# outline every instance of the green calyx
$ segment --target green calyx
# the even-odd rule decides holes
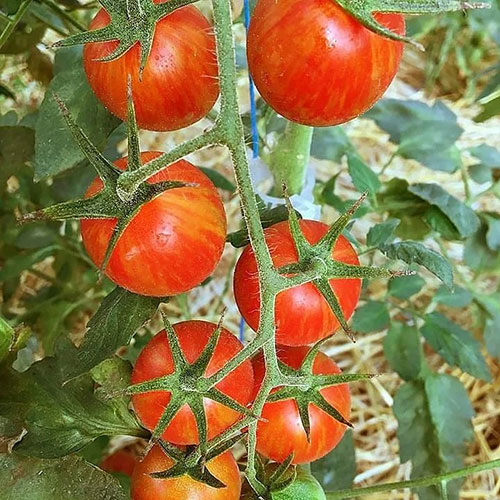
[[[167,318],[163,315],[163,320],[175,368],[171,374],[144,382],[132,385],[125,391],[129,395],[135,395],[155,391],[165,391],[170,393],[171,398],[152,434],[152,441],[159,439],[182,406],[188,405],[192,411],[196,422],[200,444],[200,451],[202,455],[206,455],[208,439],[208,427],[203,404],[203,399],[210,399],[231,409],[242,414],[256,418],[248,409],[220,391],[215,386],[217,382],[211,377],[206,377],[205,373],[219,339],[222,329],[222,318],[197,360],[193,364],[188,363],[182,351],[175,333]],[[210,453],[214,453],[211,448]]]
[[[489,4],[485,2],[469,2],[458,0],[332,0],[340,5],[368,29],[387,38],[398,41],[409,43],[421,50],[425,50],[423,46],[409,37],[395,33],[378,22],[373,16],[376,13],[396,13],[413,15],[424,14],[433,14],[470,9],[485,8],[490,8]]]
[[[57,204],[20,217],[20,222],[29,222],[42,219],[63,220],[98,219],[116,219],[116,225],[107,248],[100,270],[104,272],[114,249],[119,239],[131,221],[143,205],[168,190],[193,185],[177,181],[169,181],[152,184],[142,183],[134,193],[132,197],[124,201],[117,195],[117,184],[120,177],[124,173],[103,156],[81,128],[76,123],[64,103],[58,96],[54,95],[67,125],[80,148],[103,182],[103,188],[96,194],[88,198]],[[134,108],[131,95],[131,88],[129,83],[128,110],[128,162],[127,171],[131,172],[142,167],[139,140]]]
[[[320,348],[330,337],[326,337],[315,344],[310,350],[297,370],[278,360],[280,370],[282,374],[283,386],[267,397],[267,402],[274,402],[292,399],[296,402],[301,422],[308,440],[310,439],[310,432],[311,428],[309,412],[309,404],[314,405],[342,424],[352,428],[351,423],[333,406],[321,395],[321,390],[336,385],[361,381],[373,378],[373,374],[341,374],[321,375],[313,374],[313,367],[315,358]]]
[[[278,268],[278,272],[288,276],[289,288],[311,281],[325,299],[345,332],[355,342],[355,336],[348,324],[335,293],[330,285],[329,280],[334,279],[367,279],[388,278],[412,275],[414,271],[393,271],[383,268],[352,265],[332,259],[332,250],[341,234],[365,199],[368,193],[364,193],[360,198],[347,212],[340,216],[321,240],[315,244],[310,244],[304,236],[300,227],[298,218],[287,195],[285,194],[289,215],[289,226],[298,256],[298,262]]]
[[[110,23],[103,28],[76,34],[54,44],[55,48],[96,42],[119,41],[118,47],[110,54],[100,61],[111,61],[120,57],[137,43],[139,43],[141,52],[140,74],[142,74],[152,47],[156,23],[167,15],[180,8],[193,3],[197,0],[170,0],[161,4],[156,4],[151,0],[98,0],[110,16]]]

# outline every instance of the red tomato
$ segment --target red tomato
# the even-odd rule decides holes
[[[346,122],[367,111],[383,94],[395,76],[401,59],[403,47],[402,43],[388,39],[370,31],[332,0],[259,0],[254,10],[248,34],[247,49],[249,68],[259,91],[268,104],[279,113],[290,120],[310,126],[330,126]],[[404,18],[399,14],[376,14],[374,18],[386,27],[399,34],[404,34]]]
[[[187,126],[203,118],[210,110],[217,99],[219,91],[217,62],[215,52],[215,42],[211,26],[203,15],[193,6],[185,6],[166,16],[157,23],[151,50],[141,78],[139,77],[140,57],[140,47],[138,43],[117,59],[109,62],[102,62],[98,60],[109,55],[119,46],[117,41],[89,43],[84,48],[84,65],[88,80],[94,92],[108,110],[124,121],[127,117],[127,84],[129,74],[132,79],[133,96],[136,109],[137,122],[140,128],[159,131],[176,130]],[[91,30],[103,28],[109,23],[110,18],[107,12],[101,9],[89,26]],[[154,2],[164,4],[164,0]]]
[[[171,374],[174,369],[172,357],[165,330],[153,338],[140,353],[133,370],[131,379],[134,384]],[[217,325],[203,321],[185,321],[173,326],[187,361],[191,364],[199,357]],[[253,389],[254,378],[251,362],[247,359],[215,386],[218,390],[244,406],[249,403]],[[170,399],[170,393],[165,391],[155,391],[132,396],[132,401],[135,412],[146,428],[153,431]],[[162,435],[164,440],[181,445],[198,444],[199,440],[196,422],[190,408],[186,404],[178,412]],[[208,438],[211,439],[229,427],[240,418],[241,414],[221,404],[207,398],[203,402],[208,425]],[[207,378],[224,366],[226,362],[242,349],[242,345],[238,339],[227,330],[223,329],[205,374]]]
[[[135,455],[132,451],[125,449],[120,449],[107,457],[101,462],[100,467],[104,470],[111,473],[121,473],[128,476],[131,476],[135,467],[137,463],[137,459]]]
[[[155,296],[170,296],[182,293],[200,284],[213,272],[221,257],[225,245],[226,221],[223,204],[215,187],[205,174],[187,161],[181,160],[167,167],[149,179],[149,183],[173,180],[197,184],[196,186],[170,189],[143,205],[120,237],[105,270],[107,276],[118,285],[140,295]],[[84,245],[94,263],[100,268],[116,223],[116,219],[86,219],[81,221],[81,229]],[[102,181],[97,177],[87,191],[86,197],[90,197],[102,189]],[[157,152],[143,152],[141,156],[144,164],[162,154]],[[128,160],[125,156],[115,163],[118,168],[125,170]]]
[[[218,500],[239,500],[241,490],[241,480],[237,464],[232,454],[228,451],[207,462],[206,466],[212,475],[224,483],[227,487],[218,489],[197,481],[187,475],[166,479],[156,479],[149,475],[154,472],[159,472],[170,468],[175,462],[163,452],[159,446],[155,446],[137,466],[134,471],[131,482],[131,500],[199,500],[203,499]]]
[[[282,292],[276,298],[275,320],[276,324],[276,343],[286,345],[304,345],[313,343],[333,333],[339,326],[338,320],[321,294],[312,283],[308,283]],[[234,290],[236,302],[243,317],[252,329],[257,330],[259,322],[260,300],[257,267],[253,251],[248,245],[240,257],[235,269],[234,280]],[[275,266],[279,267],[297,262],[298,256],[289,230],[288,221],[283,221],[265,230],[266,240]],[[340,304],[346,318],[351,316],[359,300],[361,285],[361,279],[331,279],[330,284]],[[359,261],[353,247],[341,234],[332,252],[333,259],[352,265],[359,265]],[[300,226],[306,239],[313,244],[317,242],[325,235],[329,228],[325,223],[309,220],[300,220]]]
[[[341,439],[346,429],[345,425],[339,422],[312,404],[309,405],[309,415],[311,427],[309,443],[301,421],[296,403],[293,399],[265,404],[257,428],[257,451],[266,457],[278,462],[283,462],[293,451],[294,455],[293,464],[309,463],[322,457],[334,449]],[[325,388],[320,391],[324,397],[344,418],[349,419],[351,402],[349,389],[347,384],[343,384]],[[309,350],[307,347],[284,347],[278,346],[278,358],[292,368],[298,369]],[[319,351],[315,358],[313,366],[313,373],[324,375],[341,373],[340,368],[327,356]],[[253,362],[255,378],[255,396],[259,388],[265,372],[263,356],[257,356]]]

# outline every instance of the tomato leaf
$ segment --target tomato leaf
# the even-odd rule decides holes
[[[399,259],[409,264],[415,263],[423,266],[436,276],[449,288],[453,289],[453,273],[451,265],[442,255],[437,252],[426,247],[421,243],[413,241],[403,241],[383,246],[381,249],[389,259]]]
[[[433,296],[433,300],[437,302],[446,306],[451,307],[460,308],[465,307],[471,303],[473,297],[466,289],[459,287],[455,287],[453,291],[451,291],[445,286],[441,286]]]
[[[85,462],[81,457],[73,456],[55,460],[43,460],[25,457],[15,454],[0,455],[0,481],[2,485],[2,500],[17,500],[21,499],[40,500],[126,500],[127,496],[117,480],[97,467]]]
[[[491,374],[484,358],[481,353],[479,342],[475,340],[471,333],[463,329],[459,326],[440,313],[435,312],[426,316],[424,325],[421,328],[421,332],[431,347],[442,356],[447,363],[453,366],[457,366],[462,370],[476,377],[487,381],[491,381]]]
[[[0,315],[0,361],[2,361],[8,354],[15,340],[15,331],[5,319]]]
[[[384,340],[384,353],[390,365],[403,379],[408,381],[417,379],[421,369],[422,357],[419,334],[416,328],[410,326],[399,322],[393,322]]]
[[[500,358],[500,336],[498,326],[500,323],[500,296],[496,293],[486,295],[478,294],[474,297],[475,301],[479,304],[486,314],[485,326],[483,334],[486,347],[490,355],[497,358]]]
[[[368,112],[364,116],[373,119],[378,126],[390,134],[390,140],[399,146],[398,153],[405,158],[414,159],[434,170],[439,170],[452,173],[456,171],[461,165],[460,151],[455,147],[455,142],[461,135],[463,131],[457,123],[456,115],[444,104],[440,101],[436,101],[432,107],[420,101],[390,99],[382,99]]]
[[[320,127],[314,129],[311,147],[311,155],[316,158],[322,160],[329,160],[339,164],[344,155],[349,152],[354,150],[354,148],[343,128],[339,126],[333,127]]]
[[[353,330],[362,333],[368,333],[383,330],[388,327],[390,320],[389,311],[385,302],[373,301],[368,301],[360,307],[358,307],[353,316],[352,325]]]
[[[223,175],[211,168],[201,167],[197,167],[205,173],[216,187],[231,192],[229,193],[234,193],[237,187],[231,182]]]
[[[388,293],[393,296],[402,300],[406,300],[419,292],[425,284],[425,280],[421,276],[417,275],[409,276],[398,277],[397,279],[393,279],[389,282]]]
[[[354,154],[348,154],[348,171],[350,176],[357,191],[361,193],[368,191],[372,196],[380,189],[381,185],[377,175],[364,163],[358,155]]]
[[[29,269],[39,262],[53,255],[58,248],[55,246],[48,246],[48,247],[37,249],[32,252],[22,253],[13,257],[8,260],[0,271],[0,282],[18,276],[23,271]]]
[[[500,153],[497,148],[484,144],[468,149],[473,156],[479,160],[479,163],[474,164],[469,167],[469,173],[473,180],[479,183],[492,182],[492,170],[500,168]]]
[[[311,464],[311,472],[321,484],[324,489],[332,491],[351,488],[356,474],[356,463],[355,450],[352,430],[348,429],[345,433],[342,439],[332,452]]]
[[[144,432],[128,409],[128,400],[123,398],[107,399],[100,398],[94,391],[95,382],[90,375],[83,376],[64,384],[63,374],[59,362],[54,358],[47,358],[31,366],[29,370],[21,374],[7,368],[2,375],[4,385],[0,397],[0,414],[8,420],[12,419],[21,425],[17,433],[24,429],[26,433],[15,447],[20,454],[45,458],[57,458],[77,451],[96,438],[103,435],[130,435],[141,436]],[[124,388],[117,383],[116,389]]]
[[[72,137],[71,133],[65,123],[54,97],[55,92],[67,105],[79,126],[83,129],[93,143],[103,147],[110,132],[118,126],[120,121],[109,113],[99,102],[90,88],[83,68],[81,48],[64,48],[57,51],[55,64],[56,74],[48,88],[44,99],[41,105],[36,125],[35,142],[35,159],[34,164],[35,180],[40,180],[73,167],[86,158]]]
[[[15,173],[27,162],[31,160],[34,152],[34,142],[35,138],[33,130],[24,126],[0,126],[0,189],[2,189],[8,178]],[[17,122],[17,117],[14,112],[15,119]],[[12,114],[10,112],[7,116]]]
[[[400,219],[390,219],[371,227],[368,232],[367,237],[367,247],[378,247],[383,245],[387,243],[400,223]]]
[[[449,375],[431,373],[426,376],[425,380],[408,382],[399,389],[395,397],[393,409],[398,422],[397,434],[400,445],[401,463],[411,460],[412,464],[411,478],[414,479],[426,475],[442,473],[462,467],[468,443],[473,437],[471,420],[474,413],[465,389],[459,380]],[[438,500],[442,498],[436,486],[417,490],[419,498],[427,500]],[[457,500],[461,481],[448,482],[448,492],[449,500]]]
[[[488,244],[488,235],[489,227],[486,221],[482,217],[482,222],[478,231],[473,235],[467,239],[464,249],[464,261],[467,266],[476,271],[494,269],[500,264],[500,253],[491,249]]]
[[[99,308],[88,324],[88,328],[81,347],[77,349],[65,339],[56,346],[56,351],[60,357],[66,360],[63,368],[65,381],[87,372],[104,360],[114,354],[118,348],[128,344],[136,331],[153,316],[159,304],[163,299],[136,295],[117,286],[102,302]]]
[[[475,233],[479,227],[480,222],[478,217],[472,209],[456,198],[445,191],[442,187],[437,184],[433,184],[417,183],[409,186],[409,191],[433,205],[438,207],[453,223],[463,238],[468,237]]]

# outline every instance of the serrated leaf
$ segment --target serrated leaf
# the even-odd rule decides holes
[[[452,221],[462,237],[467,237],[475,233],[479,227],[480,222],[478,217],[472,209],[451,195],[440,186],[436,184],[417,183],[409,186],[409,191],[420,198],[437,207]]]
[[[368,232],[367,237],[367,247],[378,247],[387,243],[400,223],[400,219],[390,219],[371,227]]]
[[[329,160],[339,164],[344,155],[350,151],[353,151],[354,149],[347,135],[341,126],[337,126],[335,127],[320,127],[314,129],[311,147],[311,155],[315,158],[322,160]]]
[[[390,134],[391,141],[399,145],[398,153],[405,158],[414,159],[431,169],[452,172],[456,171],[461,163],[460,153],[455,144],[456,140],[460,137],[463,131],[457,124],[456,115],[439,100],[432,107],[420,101],[389,99],[382,99],[368,112],[364,116],[373,119],[377,125]]]
[[[461,287],[455,287],[453,291],[451,291],[445,286],[441,286],[433,296],[433,300],[449,307],[453,307],[460,308],[465,307],[471,303],[473,297],[467,290]]]
[[[395,396],[393,409],[398,422],[397,434],[400,445],[400,455],[402,463],[412,460],[412,479],[428,475],[437,474],[461,468],[467,448],[467,443],[472,440],[473,434],[471,421],[474,413],[465,389],[458,379],[448,375],[431,373],[426,376],[425,380],[408,382],[401,387]],[[419,498],[427,500],[442,500],[437,487],[429,487],[417,490]],[[457,500],[461,480],[448,483],[449,500]]]
[[[420,331],[432,348],[441,355],[446,362],[453,366],[457,366],[462,370],[476,377],[487,381],[491,381],[491,374],[484,358],[481,353],[479,342],[475,340],[471,333],[463,329],[459,326],[440,313],[435,312],[426,316],[425,322]]]
[[[55,460],[42,460],[33,458],[23,457],[17,454],[0,455],[0,482],[2,486],[2,500],[18,500],[22,499],[37,500],[126,500],[127,496],[117,480],[97,467],[86,462],[81,457],[73,456]]]
[[[399,322],[393,322],[384,340],[384,351],[386,358],[393,369],[405,380],[413,380],[417,379],[421,369],[422,357],[419,334],[416,328]]]
[[[354,442],[352,430],[348,429],[339,443],[329,454],[311,464],[311,472],[318,480],[324,489],[332,491],[351,488],[356,474],[356,462]]]
[[[425,284],[425,280],[421,276],[417,275],[409,276],[405,276],[394,279],[389,282],[388,293],[393,296],[400,299],[405,300],[420,292],[420,291]]]
[[[162,299],[137,295],[117,287],[103,300],[99,308],[88,324],[88,328],[81,346],[78,350],[66,341],[56,346],[56,350],[61,358],[65,360],[65,364],[62,369],[64,374],[64,380],[68,380],[87,372],[107,358],[112,356],[118,348],[128,344],[136,331],[147,321],[152,317]]]
[[[348,154],[348,171],[350,176],[357,191],[361,193],[368,191],[372,196],[380,189],[381,185],[377,175],[364,163],[358,155],[354,154]]]
[[[352,330],[363,333],[367,333],[384,330],[389,325],[390,319],[387,303],[376,301],[368,301],[355,311],[352,322]]]
[[[56,73],[48,88],[40,108],[35,132],[35,159],[34,164],[35,180],[40,180],[76,166],[86,158],[74,140],[68,128],[65,123],[53,94],[57,94],[65,103],[79,125],[85,132],[93,143],[103,147],[110,132],[120,124],[119,120],[108,112],[97,99],[89,85],[83,68],[81,48],[64,48],[57,51],[55,66]]]
[[[404,241],[384,246],[382,250],[389,259],[399,259],[409,264],[418,264],[423,266],[436,276],[449,288],[453,289],[453,273],[451,265],[442,255],[418,242],[412,241]]]

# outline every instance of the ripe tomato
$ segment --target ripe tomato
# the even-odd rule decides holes
[[[277,296],[275,310],[276,332],[276,343],[286,345],[304,345],[312,343],[333,333],[339,326],[338,320],[321,294],[311,282],[297,287],[283,291]],[[258,330],[260,303],[257,267],[253,251],[248,245],[240,257],[235,269],[234,280],[234,290],[236,302],[243,317],[252,329]],[[289,230],[288,221],[282,221],[265,230],[266,240],[275,266],[279,267],[297,262],[298,256]],[[337,297],[346,318],[351,316],[359,300],[361,285],[361,279],[331,279],[330,284]],[[359,261],[354,250],[348,241],[341,234],[332,252],[333,259],[349,264],[359,265]],[[309,220],[300,220],[300,226],[306,239],[313,244],[319,241],[329,229],[325,223]]]
[[[99,99],[108,110],[124,121],[127,117],[127,85],[129,74],[132,80],[132,86],[138,126],[145,129],[161,131],[174,130],[185,127],[203,118],[210,110],[217,99],[219,91],[217,62],[215,52],[215,42],[211,26],[203,15],[193,6],[185,6],[166,16],[157,23],[151,50],[141,78],[139,74],[140,60],[140,47],[138,43],[116,60],[104,62],[98,60],[111,54],[118,45],[117,41],[88,43],[84,48],[84,66],[90,85]],[[110,22],[110,16],[102,8],[90,24],[90,30],[103,28]],[[154,3],[163,3],[167,0],[156,1]]]
[[[172,356],[165,331],[162,331],[151,340],[140,353],[133,370],[131,379],[134,384],[171,374],[174,369]],[[203,321],[187,321],[175,324],[174,329],[187,362],[191,364],[197,360],[217,325]],[[215,386],[218,390],[244,406],[249,403],[253,389],[253,369],[250,361],[246,360]],[[155,391],[132,396],[132,401],[135,412],[146,428],[153,431],[170,399],[170,392]],[[196,422],[191,409],[185,404],[178,412],[162,435],[164,440],[181,445],[198,444],[199,440]],[[211,439],[229,427],[241,417],[240,413],[210,399],[204,398],[204,406],[208,427],[208,439]],[[206,378],[215,373],[243,347],[240,341],[227,330],[223,329],[205,374]]]
[[[135,455],[132,451],[125,449],[120,449],[107,457],[101,462],[100,467],[104,470],[111,473],[121,473],[127,476],[131,476],[135,467],[137,463],[137,459]]]
[[[312,404],[309,405],[310,431],[310,442],[307,441],[307,437],[300,418],[296,402],[292,400],[265,403],[257,429],[257,451],[266,457],[278,462],[283,462],[293,451],[294,455],[293,464],[309,463],[322,457],[331,451],[338,444],[347,427]],[[349,419],[350,413],[350,392],[347,384],[343,384],[325,388],[320,391],[323,396],[344,418]],[[307,347],[280,347],[278,349],[278,358],[292,368],[298,369],[309,350]],[[315,358],[313,366],[313,373],[323,375],[340,373],[340,368],[327,356],[319,351]],[[257,356],[253,362],[255,378],[255,396],[260,386],[265,372],[263,356]]]
[[[131,482],[131,500],[196,500],[200,499],[221,500],[236,500],[240,499],[241,481],[238,466],[232,454],[228,451],[207,462],[206,466],[212,475],[225,484],[225,488],[213,488],[186,475],[167,479],[156,479],[149,475],[154,472],[159,472],[170,468],[175,462],[163,452],[159,446],[155,446],[135,468]]]
[[[330,126],[346,122],[367,111],[383,94],[395,76],[401,59],[403,47],[401,42],[395,42],[370,31],[332,0],[259,0],[254,10],[248,34],[247,49],[249,68],[259,91],[268,104],[279,113],[290,120],[310,126]],[[376,14],[375,18],[386,27],[399,34],[404,34],[404,18],[399,14]]]
[[[181,160],[167,167],[149,179],[150,183],[172,180],[198,184],[192,187],[185,187],[168,190],[143,205],[120,237],[105,270],[106,275],[118,285],[138,294],[150,296],[168,296],[180,294],[198,285],[212,273],[220,259],[225,245],[226,221],[223,204],[215,187],[205,174],[187,161]],[[86,219],[81,221],[81,229],[84,245],[94,263],[100,267],[116,223],[116,219]],[[102,181],[97,177],[87,191],[86,196],[90,197],[102,189]],[[156,152],[142,152],[142,163],[150,161],[162,153]],[[124,171],[128,161],[125,156],[114,164]]]

